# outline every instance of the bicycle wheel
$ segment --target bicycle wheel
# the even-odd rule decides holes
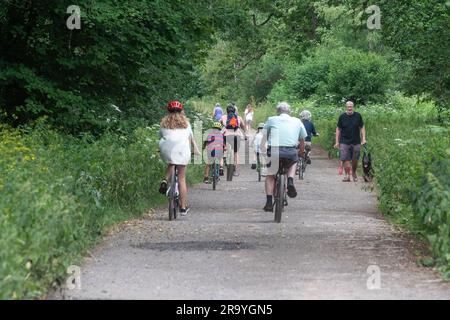
[[[216,190],[216,186],[218,178],[218,166],[215,162],[211,167],[212,173],[212,180],[213,190]]]
[[[170,221],[176,219],[177,202],[176,195],[176,183],[177,185],[176,178],[176,170],[175,168],[171,176],[170,188],[168,196],[169,204],[169,219]]]
[[[283,210],[284,204],[285,182],[285,177],[283,174],[279,174],[277,178],[276,185],[276,190],[275,190],[277,197],[276,195],[275,202],[275,222],[280,223]]]
[[[257,166],[258,178],[258,182],[262,181],[261,180],[261,166],[259,154],[257,156]]]
[[[299,160],[298,165],[298,169],[299,179],[302,180],[304,179],[304,160],[302,156]]]
[[[227,167],[227,181],[232,181],[235,168],[235,165],[231,164],[228,164]]]

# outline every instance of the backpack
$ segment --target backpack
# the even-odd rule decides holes
[[[237,115],[235,113],[231,113],[227,115],[226,128],[227,129],[232,129],[237,130],[239,126],[239,123]]]

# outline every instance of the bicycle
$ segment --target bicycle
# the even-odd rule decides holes
[[[210,178],[211,176],[213,190],[216,190],[217,183],[218,183],[220,179],[219,176],[219,172],[220,168],[219,159],[215,158],[214,157],[214,161],[211,165],[210,163]]]
[[[308,163],[309,155],[311,151],[311,149],[309,146],[305,146],[305,150],[304,155],[303,157],[299,157],[298,165],[297,169],[298,171],[299,179],[302,180],[304,179],[304,174],[306,170],[306,167]]]
[[[175,165],[172,173],[171,176],[170,186],[168,191],[167,192],[168,199],[169,203],[169,220],[171,221],[177,218],[177,214],[179,210],[180,206],[179,198],[178,177],[178,169],[176,165]]]
[[[256,170],[258,174],[258,182],[262,181],[261,180],[261,167],[260,154],[261,153],[257,152],[257,159]]]
[[[287,195],[286,191],[287,181],[287,169],[289,168],[288,164],[290,164],[288,159],[280,159],[278,171],[275,177],[274,203],[275,205],[275,216],[274,218],[275,222],[280,223],[281,221],[282,212],[284,211],[284,206],[287,205]]]

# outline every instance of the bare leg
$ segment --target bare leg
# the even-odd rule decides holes
[[[210,165],[208,164],[205,165],[204,175],[205,179],[207,177],[209,177]]]
[[[275,177],[272,175],[267,175],[265,181],[265,187],[266,195],[273,196],[275,183]]]
[[[288,170],[287,173],[287,177],[289,178],[293,178],[295,176],[296,166],[298,164],[294,163]]]
[[[166,181],[168,181],[170,183],[171,176],[174,169],[174,165],[170,164],[167,166],[166,173]]]
[[[353,178],[354,180],[358,177],[357,176],[356,172],[358,164],[358,160],[352,160],[352,170]]]
[[[350,174],[351,167],[350,162],[350,161],[344,161],[345,178],[346,179],[350,179],[351,172]]]
[[[180,201],[180,207],[184,209],[185,207],[186,209],[187,195],[186,174],[186,166],[178,166],[179,187]]]

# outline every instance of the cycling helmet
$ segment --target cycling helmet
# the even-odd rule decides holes
[[[236,109],[235,106],[234,106],[231,104],[230,103],[227,107],[227,114],[232,113],[236,113]]]
[[[303,120],[310,120],[312,115],[311,116],[311,112],[307,110],[303,110],[300,114],[300,118]]]
[[[223,126],[222,125],[220,122],[216,121],[215,123],[214,121],[211,127],[214,128],[221,130]]]
[[[180,102],[175,100],[176,101],[170,101],[167,106],[167,110],[170,112],[181,112],[183,110],[183,106]]]

